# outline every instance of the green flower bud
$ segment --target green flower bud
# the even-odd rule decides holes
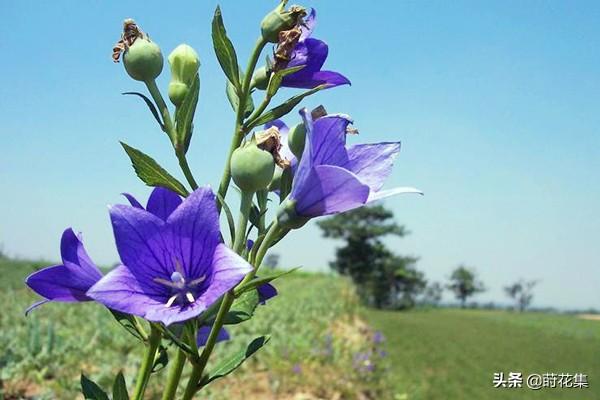
[[[273,177],[267,189],[271,191],[279,190],[281,186],[281,182],[283,171],[284,170],[280,167],[276,167]]]
[[[138,37],[133,44],[126,49],[123,55],[123,64],[128,74],[135,80],[147,82],[156,79],[162,71],[163,65],[163,57],[159,46],[146,37]]]
[[[289,10],[285,11],[285,6],[288,0],[282,0],[278,6],[275,9],[265,16],[261,23],[261,33],[264,40],[271,43],[278,43],[279,39],[279,33],[283,31],[289,30],[296,26],[306,14],[305,8],[298,6],[291,6]]]
[[[232,179],[241,190],[245,192],[254,192],[265,189],[268,187],[273,177],[275,169],[275,160],[271,152],[260,147],[255,136],[251,140],[234,151],[232,155],[230,164]]]
[[[266,90],[269,82],[271,73],[266,66],[261,66],[263,67],[258,68],[253,75],[251,83],[251,87],[261,90]]]
[[[306,129],[304,124],[300,123],[291,128],[288,135],[288,144],[290,149],[295,156],[299,159],[301,158],[304,150],[306,137]]]
[[[171,101],[175,106],[179,106],[185,98],[189,89],[192,84],[200,66],[200,61],[197,52],[190,46],[186,44],[181,44],[172,51],[168,57],[168,61],[170,65],[171,73],[171,81],[169,84],[168,94]]]

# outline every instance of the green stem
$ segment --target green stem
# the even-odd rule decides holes
[[[242,192],[241,196],[240,211],[233,248],[233,249],[237,254],[241,254],[243,252],[246,240],[246,231],[250,213],[252,206],[252,201],[254,194],[253,192]]]
[[[180,349],[178,349],[175,355],[175,359],[171,361],[172,364],[169,373],[166,386],[161,399],[164,400],[173,400],[175,397],[177,389],[179,383],[186,359],[185,353]]]
[[[222,177],[220,183],[218,192],[221,197],[225,199],[231,179],[230,163],[232,154],[240,145],[245,133],[242,128],[243,124],[245,105],[250,94],[250,83],[259,57],[267,43],[266,43],[261,35],[257,41],[251,55],[243,78],[242,87],[238,96],[238,106],[236,112],[236,118],[232,141],[230,147]],[[217,206],[220,214],[222,205],[218,204]]]
[[[161,114],[164,126],[164,130],[169,137],[173,145],[175,146],[176,140],[176,134],[169,110],[161,94],[159,89],[156,84],[155,79],[150,81],[146,81],[145,83],[149,91]]]
[[[245,133],[246,133],[254,127],[252,122],[259,118],[268,106],[269,105],[272,98],[271,96],[266,95],[265,97],[257,109],[247,118],[247,122],[242,128]]]
[[[145,355],[139,370],[137,378],[136,385],[132,398],[132,400],[142,400],[151,373],[157,350],[161,340],[161,332],[152,324]]]
[[[186,156],[182,152],[178,151],[176,151],[179,164],[186,178],[192,189],[192,190],[196,190],[198,187],[198,185],[194,178],[189,166]]]

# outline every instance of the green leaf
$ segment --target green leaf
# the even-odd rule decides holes
[[[155,359],[152,368],[152,373],[155,373],[160,371],[166,367],[169,361],[167,349],[163,346],[161,345],[158,350],[158,355]]]
[[[282,81],[284,77],[288,75],[296,72],[304,68],[306,65],[301,65],[292,67],[276,71],[272,74],[268,84],[267,91],[267,96],[272,97],[276,94],[280,87]]]
[[[251,318],[259,302],[258,292],[255,290],[249,290],[239,296],[233,303],[229,311],[226,315],[224,320],[224,324],[229,325],[238,324]]]
[[[185,197],[189,194],[185,187],[175,178],[171,175],[152,158],[139,150],[132,147],[122,142],[120,142],[130,159],[137,175],[143,182],[149,186],[158,187],[158,186],[167,188]]]
[[[135,322],[135,316],[110,309],[108,309],[120,325],[124,328],[131,334],[139,340],[144,341],[144,333],[140,332]]]
[[[232,243],[234,242],[235,234],[235,224],[234,220],[233,215],[230,208],[226,202],[223,198],[219,193],[215,193],[218,201],[222,208],[222,209],[225,213],[227,219],[229,230],[230,230],[231,242]]]
[[[232,372],[241,365],[244,361],[250,357],[266,344],[270,340],[270,336],[260,336],[252,341],[245,349],[233,355],[229,358],[218,363],[212,371],[200,382],[200,386],[205,386],[215,380],[225,376]]]
[[[289,166],[283,170],[280,181],[280,195],[279,193],[280,201],[280,205],[287,198],[291,191],[293,179],[292,168]]]
[[[129,400],[129,396],[127,391],[126,384],[122,371],[119,371],[115,379],[113,386],[113,392],[112,396],[113,396],[112,400]]]
[[[301,267],[297,267],[286,271],[279,272],[253,279],[240,287],[235,291],[235,295],[237,296],[241,295],[246,292],[257,288],[262,285],[270,282],[278,278],[296,271]]]
[[[239,98],[235,88],[234,88],[232,84],[228,80],[226,87],[226,94],[229,101],[232,107],[234,112],[237,112],[237,108],[239,107]],[[255,106],[251,95],[248,95],[246,102],[246,105],[244,111],[244,118],[248,117],[254,110]]]
[[[222,17],[221,11],[219,6],[217,6],[212,23],[212,34],[213,46],[218,60],[224,73],[239,93],[240,86],[239,73],[239,68],[236,53],[232,43],[227,36]]]
[[[246,127],[247,129],[251,129],[256,126],[264,124],[275,119],[278,119],[292,111],[304,98],[309,96],[329,86],[325,84],[324,85],[320,85],[312,89],[295,96],[289,99],[282,104],[264,113],[260,116],[253,120],[248,123]]]
[[[197,105],[199,96],[200,82],[198,73],[195,78],[184,100],[177,111],[176,120],[177,141],[177,145],[183,145],[184,153],[187,152],[192,135],[193,127],[193,120]]]
[[[109,400],[108,395],[95,383],[89,379],[82,373],[80,378],[82,393],[86,400]]]
[[[137,92],[125,92],[121,94],[124,95],[133,95],[138,96],[143,99],[161,128],[164,132],[165,128],[164,125],[162,121],[159,113],[154,104],[148,97],[141,93]]]

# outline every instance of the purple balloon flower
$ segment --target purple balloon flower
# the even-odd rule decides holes
[[[393,162],[400,150],[400,142],[393,142],[370,144],[362,144],[346,147],[346,134],[348,125],[352,123],[351,119],[347,116],[339,114],[326,115],[313,122],[310,113],[305,109],[300,111],[307,129],[306,144],[295,174],[290,195],[279,214],[280,223],[294,227],[294,224],[302,225],[310,218],[347,211],[386,197],[403,193],[422,193],[418,190],[410,187],[399,187],[387,190],[381,190],[385,180],[391,172]]]
[[[62,264],[48,267],[33,273],[27,277],[25,283],[35,292],[46,299],[36,303],[27,309],[26,314],[36,307],[49,301],[70,302],[90,301],[91,300],[86,294],[89,288],[93,285],[102,277],[102,273],[89,257],[80,238],[76,235],[72,229],[68,228],[63,232],[61,240],[61,250]]]
[[[166,324],[185,321],[198,315],[238,283],[253,267],[222,243],[214,193],[208,186],[198,189],[191,194],[163,220],[152,213],[134,206],[116,205],[109,209],[117,248],[123,265],[117,267],[93,286],[88,292],[88,296],[112,309]]]
[[[301,27],[302,33],[299,40],[292,53],[290,62],[288,63],[287,68],[304,65],[302,69],[283,78],[281,86],[287,87],[312,89],[322,84],[327,84],[332,87],[351,83],[345,76],[337,72],[321,70],[326,60],[328,53],[328,47],[326,43],[320,40],[310,37],[316,24],[316,12],[313,8],[311,13],[305,20],[305,24]]]

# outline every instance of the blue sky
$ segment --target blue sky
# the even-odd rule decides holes
[[[318,8],[319,24],[314,36],[327,40],[331,50],[326,66],[346,74],[354,85],[319,93],[304,104],[310,108],[323,103],[330,112],[350,113],[361,133],[353,142],[403,140],[403,149],[387,186],[415,185],[427,195],[398,197],[385,202],[412,233],[407,239],[389,241],[396,252],[421,256],[419,266],[432,280],[445,280],[459,262],[475,267],[489,290],[477,300],[505,301],[501,287],[519,278],[542,280],[536,289],[535,306],[600,307],[600,9],[599,2],[515,1],[411,1],[307,1],[301,4]],[[0,147],[0,179],[3,200],[0,209],[0,242],[10,255],[58,259],[60,233],[69,225],[82,232],[92,258],[107,265],[117,260],[106,205],[122,201],[118,193],[128,191],[144,199],[150,191],[137,180],[117,141],[122,140],[147,152],[180,177],[167,141],[140,102],[119,93],[144,88],[128,78],[121,65],[113,65],[110,56],[125,17],[134,17],[166,53],[183,41],[195,47],[201,56],[201,96],[189,161],[199,181],[217,186],[232,128],[233,115],[223,93],[224,78],[215,60],[210,41],[210,22],[216,1],[182,1],[168,6],[159,1],[82,2],[62,1],[44,2],[1,2],[0,49],[0,112],[2,143]],[[241,60],[245,61],[263,15],[275,5],[273,1],[238,2],[221,1],[225,22]],[[286,265],[325,268],[337,243],[323,240],[313,224],[285,240],[277,250]],[[165,89],[169,76],[165,70],[159,83]],[[295,112],[286,120],[293,124],[297,118]]]

